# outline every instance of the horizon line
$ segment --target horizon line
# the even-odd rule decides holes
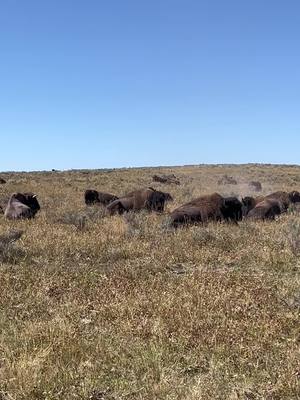
[[[51,169],[44,169],[22,170],[6,170],[0,171],[1,174],[18,173],[36,173],[53,172],[51,173],[60,172],[69,172],[92,171],[111,171],[139,169],[148,169],[171,168],[194,167],[199,167],[210,166],[214,167],[247,166],[249,165],[254,166],[266,166],[278,167],[282,166],[289,167],[299,167],[300,164],[290,163],[276,163],[254,162],[248,162],[244,163],[206,163],[192,164],[170,165],[144,166],[134,166],[112,167],[90,168],[80,168],[58,169],[53,168]]]

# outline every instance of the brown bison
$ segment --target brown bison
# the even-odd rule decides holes
[[[0,178],[0,184],[6,184],[6,180],[5,180],[2,178]]]
[[[84,195],[85,203],[86,205],[90,205],[94,204],[99,203],[106,206],[107,205],[115,200],[119,199],[118,198],[117,196],[107,193],[101,192],[99,192],[95,190],[86,190]]]
[[[40,206],[37,199],[35,194],[31,193],[13,193],[10,197],[4,213],[4,216],[9,219],[18,219],[33,218],[38,211],[40,210]]]
[[[280,215],[282,211],[282,204],[277,200],[270,198],[271,199],[266,199],[258,203],[254,208],[250,210],[247,216],[247,219],[261,220],[265,220],[269,219],[274,220],[276,215]]]
[[[253,190],[253,191],[260,192],[262,191],[262,184],[258,181],[250,181],[249,184],[249,188]]]
[[[260,202],[264,200],[264,198],[263,196],[255,197],[247,196],[243,198],[242,199],[242,208],[243,216],[247,216],[250,211],[251,210]]]
[[[158,182],[168,184],[173,184],[180,185],[180,182],[174,174],[169,174],[171,175],[164,175],[160,176],[158,175],[154,175],[152,178],[154,182]]]
[[[124,196],[114,201],[107,206],[107,209],[110,215],[117,214],[115,213],[121,214],[128,211],[138,211],[144,209],[151,211],[162,212],[164,211],[165,202],[173,200],[172,196],[168,193],[160,192],[150,187],[146,189],[136,190],[127,194]]]
[[[278,191],[265,196],[266,197],[260,196],[255,198],[251,197],[245,197],[242,199],[243,207],[243,216],[247,216],[248,214],[256,205],[264,200],[268,200],[272,199],[277,201],[279,204],[281,211],[282,212],[283,212],[287,211],[288,207],[292,204],[300,202],[300,194],[298,191],[286,192],[282,191]]]
[[[290,205],[296,203],[300,202],[300,194],[298,191],[286,192],[282,191],[278,191],[270,194],[266,196],[266,199],[273,199],[278,200],[281,205],[282,211],[286,211]]]
[[[174,210],[170,215],[172,226],[177,227],[183,224],[198,223],[205,223],[209,221],[223,221],[221,220],[237,222],[242,219],[242,203],[235,197],[223,198],[218,192],[210,195],[202,196],[183,205]]]

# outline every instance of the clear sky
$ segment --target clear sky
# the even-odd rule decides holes
[[[108,0],[1,0],[0,5],[0,130],[1,145],[0,170],[30,170],[195,164],[202,163],[244,163],[249,162],[300,163],[300,0]]]

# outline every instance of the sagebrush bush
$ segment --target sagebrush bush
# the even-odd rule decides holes
[[[12,230],[7,233],[0,236],[0,263],[6,263],[15,264],[17,263],[26,256],[26,252],[20,247],[14,244],[16,241],[22,237],[23,231],[18,230]]]
[[[300,256],[300,220],[294,220],[296,221],[291,221],[288,225],[286,231],[286,237],[292,252],[295,256]]]
[[[107,216],[107,212],[105,207],[96,205],[97,206],[90,206],[85,208],[84,214],[88,220],[95,222],[96,222],[103,219],[103,218]]]
[[[193,239],[197,244],[204,245],[215,242],[217,239],[215,232],[210,228],[202,226],[200,226],[192,231],[192,235]]]
[[[128,212],[123,215],[124,220],[126,224],[127,230],[127,235],[130,236],[143,236],[147,235],[148,229],[147,219],[148,213],[147,211],[142,211],[138,212]]]
[[[57,220],[57,222],[64,224],[76,226],[77,230],[82,231],[86,226],[87,218],[85,214],[81,212],[73,211],[68,211],[61,215]]]

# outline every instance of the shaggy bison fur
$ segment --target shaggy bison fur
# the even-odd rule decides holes
[[[235,197],[224,198],[219,193],[212,193],[214,194],[202,196],[183,205],[174,210],[170,215],[172,226],[177,227],[183,224],[198,223],[205,223],[209,221],[220,221],[224,220],[228,221],[230,220],[236,222],[242,219],[242,203]]]
[[[106,206],[107,205],[113,201],[118,199],[118,197],[114,195],[107,193],[103,192],[99,192],[95,190],[89,190],[91,189],[87,190],[86,189],[84,196],[86,206],[87,205],[92,205],[98,203],[99,203]]]
[[[282,209],[281,207],[281,203],[277,200],[270,198],[271,199],[266,199],[258,203],[254,208],[250,210],[247,216],[247,218],[257,220],[268,220],[266,219],[274,220],[276,216],[281,214]]]
[[[13,193],[10,198],[6,207],[4,214],[5,217],[9,219],[18,219],[33,218],[38,211],[40,210],[40,206],[37,199],[35,194],[31,193]]]
[[[173,200],[172,196],[168,193],[161,192],[154,189],[150,187],[151,188],[137,190],[133,191],[122,197],[114,201],[107,206],[107,209],[110,215],[117,214],[115,213],[121,214],[128,211],[138,211],[144,209],[150,211],[163,212],[164,210],[165,202]]]

